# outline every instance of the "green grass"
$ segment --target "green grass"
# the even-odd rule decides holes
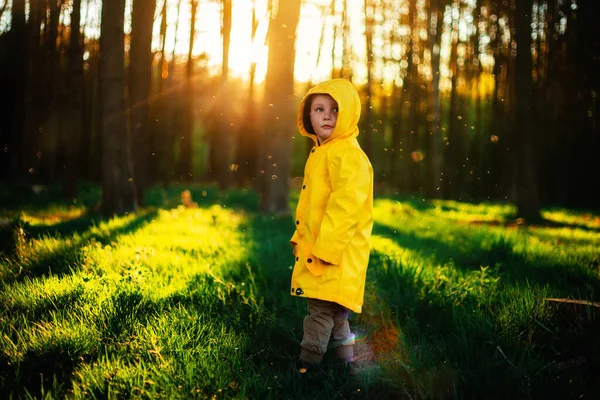
[[[394,398],[598,398],[600,387],[595,372],[600,366],[600,319],[592,307],[571,308],[555,306],[544,299],[560,297],[598,301],[600,285],[600,214],[557,209],[543,210],[547,223],[535,226],[513,224],[510,218],[515,209],[505,204],[483,204],[386,198],[376,198],[374,235],[363,314],[351,316],[351,324],[360,335],[359,342],[373,354],[377,366],[351,377],[341,372],[328,356],[322,370],[302,376],[293,369],[302,335],[306,301],[287,295],[293,261],[288,241],[293,229],[292,217],[274,217],[258,213],[258,197],[250,191],[233,189],[223,194],[208,186],[153,188],[147,195],[148,207],[134,214],[105,220],[91,211],[100,197],[97,186],[80,186],[81,199],[57,202],[57,189],[47,188],[36,195],[26,188],[0,188],[0,196],[7,207],[0,212],[0,392],[7,398],[218,398],[281,399]],[[181,191],[189,188],[199,208],[179,207]],[[294,193],[290,201],[293,210],[298,195]]]

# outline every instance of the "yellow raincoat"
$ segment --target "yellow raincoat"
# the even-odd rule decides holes
[[[354,86],[348,80],[334,79],[320,84],[311,89],[302,100],[298,112],[298,127],[301,134],[311,138],[316,142],[305,165],[304,178],[296,213],[296,229],[290,242],[297,245],[296,260],[291,281],[291,295],[335,302],[357,313],[362,311],[366,274],[370,251],[370,239],[373,223],[372,216],[373,194],[373,171],[369,160],[358,144],[357,138],[359,131],[357,126],[361,110],[360,98]],[[316,135],[308,133],[304,125],[304,105],[310,94],[329,94],[338,104],[337,122],[331,136],[319,145]]]

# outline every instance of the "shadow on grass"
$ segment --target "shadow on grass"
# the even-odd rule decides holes
[[[39,254],[32,256],[25,249],[22,256],[17,255],[9,256],[10,263],[8,267],[11,273],[3,273],[3,283],[8,283],[14,281],[20,281],[26,278],[31,278],[49,275],[63,276],[79,269],[80,265],[81,249],[94,240],[104,245],[109,244],[117,240],[119,236],[134,232],[151,222],[159,213],[155,210],[147,210],[137,214],[129,221],[125,225],[97,233],[88,230],[81,232],[81,238],[68,238],[55,249],[44,251],[40,250]],[[69,230],[73,233],[80,232],[73,227],[80,226],[90,227],[92,225],[87,222],[69,221],[73,225]]]
[[[56,342],[42,349],[30,350],[23,355],[23,359],[14,365],[0,357],[1,364],[0,369],[0,387],[5,396],[23,398],[43,398],[42,392],[57,394],[61,392],[65,395],[71,387],[72,374],[78,366],[87,358],[86,352],[77,342],[65,340],[61,342]]]
[[[481,266],[491,266],[500,265],[500,273],[510,282],[535,282],[542,285],[548,284],[556,288],[560,288],[567,293],[575,294],[580,289],[592,285],[592,292],[600,293],[600,280],[592,274],[588,267],[565,264],[549,264],[544,259],[535,264],[525,259],[522,255],[514,252],[510,243],[500,241],[494,244],[491,249],[484,249],[481,240],[477,236],[465,234],[464,239],[466,246],[450,246],[434,239],[402,234],[390,227],[376,222],[372,233],[388,238],[403,248],[419,252],[426,258],[432,257],[436,264],[444,265],[453,260],[453,266],[464,271],[479,270]]]

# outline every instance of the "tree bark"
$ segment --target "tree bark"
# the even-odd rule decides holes
[[[424,186],[427,188],[426,193],[429,197],[440,197],[442,172],[443,154],[443,138],[440,133],[441,117],[440,90],[440,56],[443,21],[444,7],[439,0],[431,0],[430,7],[430,13],[434,14],[431,19],[433,26],[429,25],[430,33],[429,37],[430,41],[431,61],[432,79],[428,108],[429,112],[428,118],[429,130],[428,134],[429,140],[429,144],[426,148],[429,154],[427,162],[428,166],[428,181]]]
[[[213,111],[210,119],[208,131],[209,141],[209,178],[216,180],[221,190],[225,190],[229,184],[231,149],[233,140],[232,135],[233,130],[229,119],[232,117],[228,90],[229,53],[231,33],[232,15],[232,0],[222,0],[223,9],[222,16],[222,62],[221,81],[220,88],[212,105]]]
[[[103,141],[102,158],[103,174],[102,185],[103,189],[102,210],[105,215],[120,214],[136,209],[129,144],[130,136],[127,128],[126,117],[124,55],[124,33],[123,28],[124,22],[125,0],[113,0],[103,2],[102,11],[100,47],[100,60],[102,111],[102,129]]]
[[[192,169],[193,145],[194,145],[193,138],[195,124],[194,115],[194,91],[195,89],[193,51],[194,42],[196,31],[196,19],[198,7],[198,0],[190,0],[191,18],[188,53],[186,68],[185,103],[185,107],[182,136],[180,142],[180,150],[178,166],[179,176],[179,181],[188,181],[192,179],[193,173]]]
[[[11,77],[6,89],[11,95],[7,96],[11,101],[11,112],[8,116],[10,124],[7,143],[4,151],[8,153],[8,175],[12,178],[23,178],[28,176],[29,167],[26,162],[29,144],[22,140],[25,126],[26,112],[24,105],[27,74],[28,65],[27,52],[22,50],[26,47],[27,41],[25,15],[25,0],[13,0],[11,14],[11,29],[8,35],[9,51],[12,67],[8,67]]]
[[[82,134],[83,112],[83,52],[81,42],[80,26],[81,10],[81,0],[73,0],[71,18],[70,40],[68,54],[69,72],[67,76],[67,83],[66,108],[64,126],[64,134],[62,143],[65,149],[65,166],[63,180],[63,198],[70,199],[77,197],[76,181],[80,167],[80,146]]]
[[[149,124],[148,120],[149,114],[152,71],[152,32],[156,0],[133,0],[129,78],[129,89],[130,121],[132,141],[132,149],[137,205],[144,206],[144,191],[148,188],[150,181],[148,173],[151,151],[149,136]]]
[[[517,51],[516,62],[516,110],[514,140],[517,166],[516,177],[517,181],[516,188],[516,201],[518,217],[535,220],[540,218],[540,208],[537,181],[537,155],[534,149],[532,117],[532,89],[531,18],[533,0],[519,0],[516,5],[515,15]]]
[[[363,114],[363,127],[364,125],[362,141],[363,148],[368,157],[372,160],[373,127],[372,116],[373,112],[372,107],[372,94],[373,66],[374,62],[373,51],[373,30],[374,20],[373,16],[374,12],[373,6],[370,0],[364,0],[365,26],[365,32],[367,63],[367,78],[365,94],[365,106]],[[344,12],[347,12],[345,7]]]
[[[234,158],[236,167],[235,174],[237,184],[242,185],[256,180],[259,152],[259,142],[258,138],[260,133],[259,122],[257,115],[258,110],[255,104],[255,86],[256,62],[252,61],[250,65],[249,74],[248,91],[247,95],[245,115],[243,121],[245,122],[238,127],[237,134],[236,153]],[[252,1],[252,29],[251,36],[252,42],[254,42],[258,25],[258,20],[256,17],[255,0]]]
[[[265,116],[263,146],[264,183],[260,206],[262,211],[271,213],[288,214],[289,208],[288,201],[292,143],[291,136],[296,127],[293,108],[296,102],[292,100],[294,92],[294,72],[296,29],[299,21],[301,0],[279,0],[278,9],[269,28],[269,49],[267,73],[265,87],[265,104],[269,105],[269,109]]]
[[[408,116],[408,131],[406,137],[405,151],[407,159],[407,188],[410,193],[414,194],[418,191],[420,178],[419,174],[420,166],[420,162],[417,154],[419,138],[418,122],[419,118],[417,104],[419,100],[417,91],[418,81],[418,75],[417,66],[414,61],[417,36],[415,32],[419,30],[416,18],[416,0],[410,0],[409,5],[409,23],[411,27],[408,48],[407,60],[408,64],[407,69],[407,74],[405,80],[405,88],[408,92],[409,107]]]
[[[460,150],[462,145],[459,125],[457,121],[458,115],[458,76],[459,72],[458,59],[458,25],[459,18],[452,20],[452,39],[450,60],[449,68],[451,72],[451,91],[450,95],[449,116],[447,139],[445,143],[444,171],[443,184],[443,194],[445,198],[457,198],[460,190],[459,179],[460,170],[459,170],[461,154]]]

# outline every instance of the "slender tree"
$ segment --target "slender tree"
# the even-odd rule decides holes
[[[126,120],[124,53],[124,22],[125,0],[112,0],[103,2],[102,11],[100,46],[100,61],[102,112],[102,134],[103,138],[102,161],[103,170],[102,185],[103,191],[102,208],[105,215],[124,213],[136,209],[129,142],[130,138]]]
[[[440,195],[443,163],[441,125],[440,79],[440,57],[444,10],[445,6],[442,0],[430,0],[430,13],[431,17],[429,27],[429,46],[431,57],[431,68],[432,80],[429,86],[428,109],[428,146],[426,146],[429,156],[427,160],[429,174],[427,178],[429,182],[425,183],[426,193],[429,197],[437,197]]]
[[[231,37],[232,11],[232,0],[222,0],[222,64],[219,90],[212,104],[208,131],[209,143],[209,177],[217,181],[221,190],[225,189],[228,185],[228,181],[232,142],[230,119],[232,118],[230,103],[228,86],[229,66],[229,52]]]
[[[152,32],[156,0],[133,0],[129,78],[129,102],[132,142],[132,150],[136,192],[136,200],[139,206],[144,204],[144,192],[150,182],[148,171],[151,150],[150,146],[148,121],[151,86],[152,60]]]
[[[288,202],[289,188],[288,178],[290,171],[292,143],[291,139],[295,126],[293,107],[294,72],[296,29],[299,21],[301,0],[279,0],[269,28],[269,49],[267,73],[265,85],[265,104],[269,104],[269,109],[265,116],[264,126],[263,155],[262,159],[264,183],[261,195],[261,210],[272,213],[289,213],[289,206]]]
[[[164,97],[168,102],[165,106],[165,130],[163,133],[163,146],[162,150],[164,162],[163,179],[163,187],[168,187],[175,174],[175,147],[176,137],[180,135],[182,124],[181,112],[182,106],[182,100],[181,96],[182,88],[178,85],[175,74],[176,62],[176,50],[179,37],[180,15],[183,0],[178,0],[177,4],[175,30],[173,38],[171,57],[167,68],[166,91]]]
[[[373,94],[372,87],[374,63],[373,46],[374,15],[374,7],[371,0],[364,0],[363,4],[365,17],[365,33],[367,64],[367,78],[365,94],[365,110],[363,119],[364,133],[361,137],[363,144],[363,149],[369,158],[373,158],[373,140],[372,136],[374,132],[372,119],[373,111],[372,113]]]
[[[192,177],[192,152],[194,143],[193,138],[195,125],[194,114],[194,94],[195,88],[194,69],[193,50],[195,41],[196,29],[196,22],[199,0],[190,0],[190,14],[191,18],[189,38],[189,43],[186,67],[185,100],[185,111],[183,121],[183,129],[180,142],[180,149],[178,165],[179,177],[180,181],[189,181]]]
[[[28,62],[27,53],[21,50],[26,48],[26,29],[25,0],[13,0],[11,14],[11,29],[8,36],[9,52],[11,59],[11,67],[8,68],[12,79],[8,83],[8,89],[11,94],[11,112],[8,116],[10,123],[8,139],[4,150],[9,154],[8,169],[13,178],[25,178],[30,167],[22,161],[27,159],[27,143],[23,142],[22,137],[25,121],[25,110],[23,106],[25,99],[25,92],[20,85],[26,81],[27,75]]]
[[[242,185],[256,178],[259,153],[259,142],[258,138],[260,133],[258,113],[255,97],[255,89],[256,61],[252,60],[250,64],[249,73],[248,90],[246,104],[246,109],[244,119],[244,123],[238,127],[235,160],[236,180],[238,184]],[[258,19],[256,15],[256,1],[252,0],[252,7],[251,40],[254,44],[258,27]]]
[[[461,148],[464,144],[461,141],[460,127],[458,119],[459,118],[458,79],[459,72],[458,57],[459,34],[458,29],[461,6],[460,2],[455,2],[452,7],[459,8],[458,17],[452,19],[451,40],[451,53],[449,63],[449,68],[451,72],[451,87],[447,135],[444,162],[443,193],[444,197],[449,198],[454,198],[459,196],[460,190],[460,179]]]
[[[68,64],[66,104],[64,118],[63,138],[62,142],[65,149],[65,160],[63,180],[63,196],[67,199],[71,199],[77,196],[76,181],[80,164],[80,146],[82,134],[83,114],[82,104],[83,98],[83,53],[82,49],[80,28],[81,10],[81,0],[73,0],[71,16],[71,24],[69,45]]]
[[[516,103],[515,130],[513,134],[514,151],[516,155],[516,196],[517,212],[520,217],[536,220],[540,218],[540,208],[537,181],[537,155],[534,150],[532,115],[532,61],[531,46],[532,42],[531,35],[531,16],[533,5],[533,0],[519,0],[516,5],[515,15],[517,52],[516,61]]]

